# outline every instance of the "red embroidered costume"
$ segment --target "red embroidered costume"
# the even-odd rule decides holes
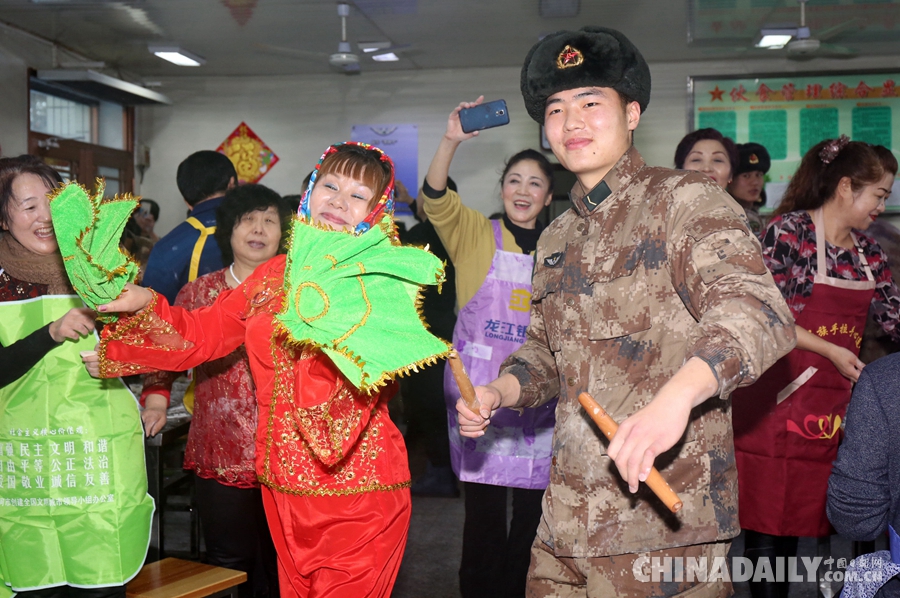
[[[320,596],[388,596],[402,558],[410,518],[409,473],[403,438],[388,417],[387,402],[396,390],[393,384],[371,395],[359,391],[343,377],[329,359],[316,349],[291,347],[275,328],[274,316],[282,309],[285,256],[281,255],[261,266],[237,289],[222,292],[214,305],[191,312],[172,306],[159,294],[149,308],[104,330],[101,348],[101,372],[104,378],[156,370],[181,371],[227,355],[244,343],[257,389],[259,413],[256,441],[256,467],[260,481],[266,488],[264,499],[271,532],[278,552],[282,596],[305,595],[311,587],[324,589]]]
[[[180,371],[226,356],[244,343],[257,395],[256,472],[264,487],[263,502],[278,556],[281,597],[389,597],[405,548],[410,516],[410,479],[404,440],[388,416],[387,403],[397,388],[391,378],[447,355],[447,344],[426,331],[420,312],[421,284],[440,284],[445,276],[439,260],[421,249],[400,247],[390,217],[393,210],[393,163],[382,151],[357,141],[331,146],[319,161],[292,227],[290,252],[264,263],[236,289],[223,291],[211,306],[190,311],[170,306],[164,297],[141,290],[142,310],[104,329],[98,353],[102,378],[156,370]],[[357,219],[366,188],[381,196],[364,219]],[[346,224],[337,230],[328,225],[328,219]],[[311,196],[316,197],[317,218],[313,217]],[[314,186],[323,168],[322,188]]]

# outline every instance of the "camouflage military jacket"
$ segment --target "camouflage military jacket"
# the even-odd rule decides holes
[[[737,485],[728,395],[739,385],[747,385],[795,345],[793,319],[762,260],[760,248],[737,204],[711,180],[701,174],[647,166],[633,147],[592,191],[583,197],[572,191],[573,207],[555,220],[542,235],[536,251],[531,318],[526,343],[507,360],[501,372],[516,375],[522,387],[520,406],[537,406],[559,394],[550,484],[545,495],[544,523],[538,534],[560,556],[590,557],[631,553],[728,539],[738,534]],[[577,394],[586,390],[619,422],[649,402],[691,355],[707,361],[718,379],[721,400],[711,399],[695,409],[682,442],[656,459],[656,466],[685,504],[674,516],[644,486],[632,496],[605,451],[608,443],[577,402]]]

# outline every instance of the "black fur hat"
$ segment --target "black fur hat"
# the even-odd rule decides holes
[[[561,91],[583,87],[609,87],[631,100],[637,101],[643,113],[650,101],[651,81],[649,67],[637,48],[619,31],[603,27],[586,27],[578,31],[562,31],[548,35],[532,47],[525,60],[521,75],[521,88],[527,111],[534,120],[543,124],[546,101],[550,96]]]
[[[739,160],[738,166],[733,174],[735,177],[740,174],[753,171],[759,171],[765,174],[769,171],[771,164],[770,156],[765,147],[757,143],[751,142],[737,145]]]

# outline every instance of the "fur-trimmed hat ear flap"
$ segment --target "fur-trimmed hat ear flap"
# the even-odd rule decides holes
[[[649,67],[637,48],[620,31],[602,27],[586,27],[578,31],[562,31],[548,35],[531,48],[525,60],[521,74],[521,88],[527,111],[534,120],[543,124],[546,101],[553,94],[570,89],[585,87],[604,87],[611,88],[630,100],[637,101],[642,111],[646,110],[650,100],[651,80]]]

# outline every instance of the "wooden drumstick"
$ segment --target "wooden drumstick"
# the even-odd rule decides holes
[[[580,403],[607,438],[611,441],[618,429],[618,425],[588,393],[583,392],[577,397]],[[677,513],[682,507],[683,503],[663,478],[656,468],[653,466],[645,482],[654,493],[673,513]]]
[[[480,415],[480,402],[477,400],[474,388],[466,372],[465,367],[459,357],[457,352],[454,350],[449,353],[448,360],[452,372],[460,391],[462,397],[467,407],[475,413]]]

